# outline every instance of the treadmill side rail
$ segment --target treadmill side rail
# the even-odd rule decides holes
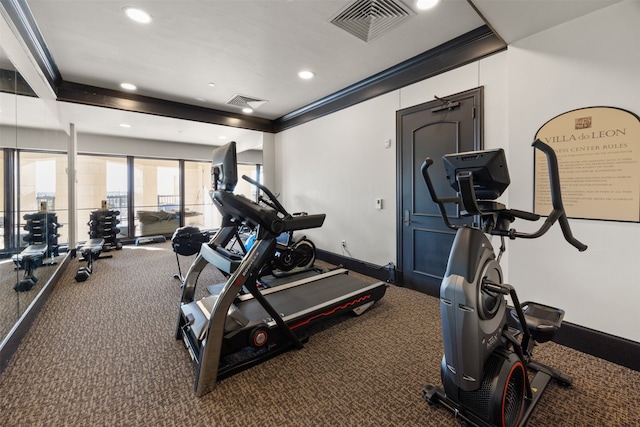
[[[279,285],[263,291],[258,288],[259,275],[275,256],[277,242],[276,238],[283,230],[295,230],[322,226],[324,214],[301,217],[280,216],[275,210],[262,207],[246,198],[227,191],[215,190],[212,196],[214,203],[223,215],[222,226],[209,242],[202,244],[201,249],[191,265],[183,281],[179,312],[175,338],[183,340],[196,364],[194,389],[197,396],[201,396],[213,390],[218,380],[292,348],[302,348],[304,330],[309,325],[335,315],[352,312],[360,314],[384,295],[387,285],[382,282],[373,285],[340,271],[328,273],[320,280]],[[240,260],[223,250],[236,234],[239,223],[257,227],[257,241]],[[215,285],[215,294],[196,301],[195,292],[199,276],[208,263],[229,274],[226,283]],[[251,296],[238,297],[243,288],[249,290]]]
[[[238,268],[228,279],[221,291],[213,303],[204,331],[191,339],[196,338],[198,343],[197,356],[196,377],[194,387],[196,394],[201,396],[211,391],[215,386],[218,376],[219,361],[221,357],[223,341],[228,314],[235,299],[243,286],[249,282],[257,280],[258,266],[263,264],[272,256],[276,241],[272,239],[267,239],[259,242],[251,248],[244,258],[242,268]],[[207,245],[203,245],[203,249],[194,262],[187,275],[183,291],[183,304],[190,302],[184,300],[184,295],[192,286],[195,290],[195,283],[200,273],[208,263],[203,253],[207,253]],[[177,338],[189,332],[188,321],[181,310],[178,322]],[[193,290],[189,290],[192,304],[193,302]]]
[[[194,301],[193,296],[196,282],[213,250],[205,244],[186,276],[183,288],[183,296],[175,338],[183,340],[196,364],[196,375],[194,387],[197,396],[201,396],[213,390],[218,380],[233,374],[292,348],[302,348],[301,336],[305,336],[304,330],[315,323],[340,314],[352,312],[358,315],[370,308],[374,303],[383,297],[388,284],[381,282],[371,284],[349,275],[347,270],[342,269],[318,275],[312,278],[292,282],[292,286],[282,285],[260,292],[255,285],[260,268],[274,254],[276,239],[271,237],[257,241],[245,256],[241,265],[228,279],[226,283],[217,286],[216,294]],[[251,290],[251,297],[239,297],[239,291],[244,288]],[[254,353],[247,357],[241,356],[249,348],[253,348]]]
[[[201,248],[200,254],[211,264],[220,270],[229,274],[233,274],[241,263],[241,259],[235,259],[225,255],[225,253],[214,249],[210,246],[204,243]]]

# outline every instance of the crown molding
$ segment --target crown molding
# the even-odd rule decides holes
[[[2,6],[52,87],[59,101],[70,102],[208,123],[242,128],[271,133],[277,133],[376,97],[478,60],[507,49],[507,44],[486,25],[480,27],[390,68],[274,120],[266,119],[166,100],[64,81],[50,53],[25,0],[0,0]]]

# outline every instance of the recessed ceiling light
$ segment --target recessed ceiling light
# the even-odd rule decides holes
[[[146,24],[150,23],[152,19],[150,14],[141,9],[133,7],[125,7],[124,10],[125,14],[132,20],[136,22]]]
[[[200,102],[204,102],[205,100],[205,99],[201,97],[197,97],[194,99]]]
[[[131,128],[131,125],[126,123],[121,123],[119,126],[123,128]]]
[[[223,139],[228,139],[226,138],[228,137],[222,135],[218,136],[218,139],[225,140]]]
[[[298,73],[298,76],[302,79],[309,80],[307,79],[312,79],[315,75],[316,74],[311,71],[307,70],[303,70]]]
[[[252,113],[253,111],[253,109],[246,107],[241,110],[245,113]]]
[[[128,83],[121,83],[120,86],[121,88],[126,90],[133,91],[137,89],[137,88],[134,84]]]
[[[430,9],[436,6],[439,2],[439,0],[417,0],[416,3],[416,7],[421,10],[425,10]]]
[[[214,87],[215,87],[215,83],[211,82],[207,84],[209,85],[207,86]]]

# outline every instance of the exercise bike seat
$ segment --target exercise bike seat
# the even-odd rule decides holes
[[[552,339],[561,326],[564,315],[564,310],[533,302],[523,302],[521,306],[526,322],[526,326],[534,340],[539,343],[543,343]],[[511,309],[511,316],[521,329],[521,326],[515,309]]]

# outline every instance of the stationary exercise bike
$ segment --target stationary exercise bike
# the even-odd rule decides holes
[[[510,183],[504,151],[500,149],[445,155],[443,159],[449,183],[458,193],[455,197],[439,198],[429,177],[428,168],[434,162],[428,157],[420,169],[432,199],[437,205],[445,224],[456,232],[445,275],[440,288],[440,300],[444,355],[441,365],[443,388],[427,385],[423,390],[423,396],[429,404],[444,406],[450,410],[465,424],[480,426],[524,426],[551,378],[566,386],[570,386],[573,379],[556,370],[531,360],[535,344],[551,340],[560,327],[564,314],[563,310],[532,302],[520,303],[515,290],[511,285],[503,283],[503,276],[499,261],[505,250],[505,238],[536,238],[544,235],[557,220],[560,225],[565,239],[580,251],[587,250],[586,246],[573,237],[562,203],[557,158],[552,148],[537,139],[532,145],[546,155],[548,165],[553,209],[539,230],[532,233],[519,232],[509,227],[516,218],[535,222],[541,217],[536,214],[507,208],[496,200]],[[453,203],[459,207],[461,216],[478,216],[480,225],[460,226],[450,223],[444,203]],[[487,235],[500,236],[501,245],[497,257]],[[507,307],[506,295],[510,297],[514,307]],[[528,369],[536,372],[532,380],[528,377]]]
[[[281,234],[276,240],[276,251],[274,257],[261,273],[261,275],[270,274],[276,277],[284,277],[289,275],[311,270],[313,268],[316,258],[316,248],[312,241],[305,236],[299,237],[294,239],[293,231],[288,231]],[[265,186],[243,174],[242,178],[257,187],[263,193],[258,196],[259,203],[274,210],[286,218],[308,215],[304,212],[290,214],[277,199],[277,197]],[[245,243],[246,249],[244,250],[249,250],[256,238],[255,232]]]
[[[184,282],[180,266],[178,255],[191,256],[199,252],[202,244],[216,240],[216,250],[235,262],[225,266],[218,266],[219,270],[226,275],[233,274],[231,268],[241,261],[255,243],[258,237],[259,230],[256,224],[245,224],[227,223],[222,226],[218,234],[210,238],[209,233],[200,231],[197,227],[189,226],[178,228],[174,233],[171,241],[178,265],[178,274],[174,274],[174,278]],[[294,238],[293,231],[289,229],[276,238],[276,248],[273,258],[260,269],[258,280],[260,288],[272,287],[274,280],[263,280],[263,276],[272,276],[278,278],[313,270],[316,257],[316,248],[312,241],[305,236]],[[230,181],[234,183],[223,184],[223,188],[218,188],[219,177],[225,175],[223,170],[226,159],[228,168],[237,164],[236,154],[236,143],[232,142],[213,151],[212,179],[213,189],[211,194],[219,190],[234,191],[237,180],[237,170],[233,168],[233,177]],[[308,213],[297,213],[289,214],[271,191],[263,185],[243,174],[242,178],[258,188],[261,192],[258,198],[259,204],[274,210],[284,219],[304,216]]]

